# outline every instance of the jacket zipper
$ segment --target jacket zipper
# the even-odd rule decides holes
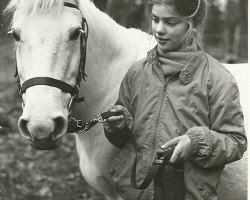
[[[177,72],[171,75],[165,83],[164,73],[162,69],[163,68],[159,68],[160,72],[160,77],[159,77],[161,82],[164,84],[162,92],[162,95],[160,107],[157,118],[155,131],[154,133],[153,146],[152,144],[153,149],[153,153],[151,159],[151,161],[153,161],[155,152],[156,140],[157,133],[159,124],[160,118],[162,107],[164,102],[167,89],[168,84],[170,79],[179,72]],[[148,191],[147,194],[149,191],[148,189]]]
[[[160,82],[164,84],[163,88],[162,92],[161,90],[162,95],[160,103],[160,107],[157,118],[155,132],[154,130],[153,141],[152,147],[153,152],[151,158],[151,164],[154,158],[156,142],[155,143],[156,139],[156,135],[158,130],[159,120],[163,104],[165,97],[167,86],[167,84],[170,78],[169,78],[167,82],[165,82],[163,70],[160,68],[162,67],[156,66],[160,72],[159,73],[160,77],[159,75]],[[147,190],[147,195],[150,199],[149,191],[149,187]]]
[[[161,113],[161,112],[165,98],[166,93],[167,89],[167,86],[169,81],[172,76],[171,75],[167,81],[166,83],[164,78],[163,71],[163,70],[160,71],[162,71],[161,74],[161,76],[162,74],[161,79],[164,84],[162,92],[162,97],[160,103],[160,108],[158,114],[156,123],[156,127],[154,137],[153,149],[155,152],[155,148],[156,144],[155,145],[156,137],[157,133],[160,119]],[[154,152],[153,155],[154,157]]]
[[[168,84],[171,78],[177,74],[178,73],[180,72],[176,72],[170,76],[166,82],[165,81],[163,74],[163,70],[161,68],[161,79],[164,84],[162,92],[162,96],[161,100],[160,104],[161,103],[157,119],[156,127],[154,137],[155,135],[154,140],[154,146],[153,146],[155,150],[155,141],[158,129],[158,125],[159,125],[160,118],[162,107],[164,102],[167,89]]]

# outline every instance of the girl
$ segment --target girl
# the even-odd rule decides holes
[[[220,175],[225,165],[241,158],[246,150],[247,144],[244,129],[243,116],[239,101],[239,92],[235,80],[229,72],[216,60],[203,51],[201,40],[206,18],[207,10],[206,0],[153,0],[151,4],[150,15],[152,19],[152,32],[157,42],[157,46],[148,53],[146,58],[134,64],[127,73],[121,85],[118,99],[116,105],[109,110],[117,116],[110,117],[104,125],[105,133],[110,142],[122,149],[110,166],[110,171],[117,190],[124,199],[132,200],[139,199],[155,199],[153,182],[145,191],[136,190],[131,186],[130,177],[134,160],[133,146],[123,128],[127,127],[131,129],[138,145],[137,154],[137,179],[138,185],[142,182],[150,167],[157,152],[171,147],[175,147],[173,154],[168,163],[183,163],[185,190],[185,200],[217,199],[216,190],[220,179]]]

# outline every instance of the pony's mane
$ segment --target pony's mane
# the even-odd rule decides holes
[[[29,14],[38,12],[47,13],[51,11],[58,13],[61,9],[62,9],[64,0],[11,0],[5,10],[6,13],[13,14],[16,10],[20,10],[22,12],[26,14]]]

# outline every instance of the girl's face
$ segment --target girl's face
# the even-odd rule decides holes
[[[152,30],[158,44],[158,50],[159,54],[169,51],[176,51],[181,49],[182,45],[182,39],[188,30],[189,26],[186,19],[178,13],[174,7],[174,6],[166,4],[162,4],[158,3],[160,4],[154,4],[152,8]]]

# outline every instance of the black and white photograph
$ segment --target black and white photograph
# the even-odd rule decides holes
[[[0,0],[0,200],[248,200],[248,135],[250,119],[249,51],[248,33],[249,17],[247,0]]]

